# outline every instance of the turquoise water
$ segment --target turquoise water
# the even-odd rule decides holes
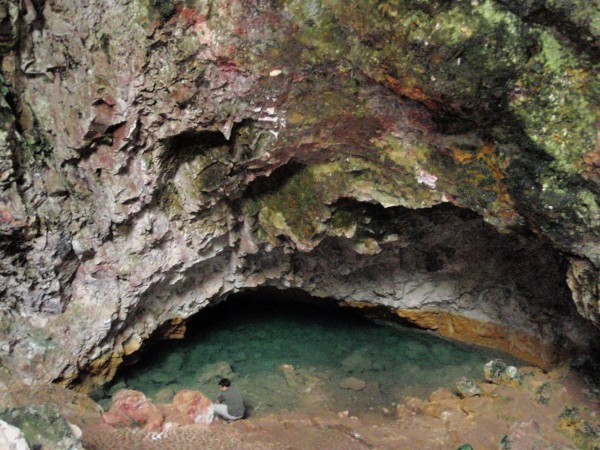
[[[395,325],[378,325],[353,311],[337,308],[324,308],[297,302],[268,302],[255,298],[239,297],[203,311],[198,319],[189,324],[185,340],[161,341],[142,354],[139,362],[122,370],[110,386],[105,387],[104,402],[119,388],[138,389],[158,402],[168,402],[175,391],[182,389],[197,389],[214,399],[218,393],[217,381],[225,375],[242,389],[251,414],[258,415],[275,411],[302,408],[330,409],[336,411],[347,410],[351,413],[391,407],[408,395],[422,397],[438,387],[452,388],[457,380],[464,376],[482,381],[483,365],[491,359],[499,357],[511,364],[519,364],[505,354],[449,341],[428,333]],[[361,380],[354,389],[341,386],[349,376]]]

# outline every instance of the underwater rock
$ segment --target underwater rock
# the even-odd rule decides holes
[[[360,379],[353,377],[349,377],[344,379],[338,384],[341,388],[350,390],[359,391],[363,390],[367,385],[368,384],[364,381]]]
[[[177,372],[163,371],[157,371],[152,373],[150,378],[153,383],[160,386],[165,385],[171,384],[176,382],[176,376]]]
[[[405,355],[406,358],[412,361],[420,361],[429,354],[429,349],[425,345],[415,342],[406,346]]]
[[[179,371],[182,367],[184,362],[184,356],[179,353],[174,352],[167,355],[165,365],[167,372],[175,372]]]
[[[123,380],[116,383],[113,385],[109,387],[111,388],[107,391],[109,396],[114,396],[117,392],[121,390],[125,390],[128,388],[127,383]]]
[[[154,396],[154,401],[159,404],[166,404],[172,402],[174,395],[175,397],[176,391],[171,387],[166,387],[157,392]]]
[[[235,374],[230,364],[224,361],[221,361],[205,366],[202,373],[199,375],[198,380],[199,384],[202,385],[207,384],[212,382],[216,383],[222,378],[227,378],[231,379],[235,378]]]

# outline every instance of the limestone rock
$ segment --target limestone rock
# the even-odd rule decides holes
[[[204,368],[198,379],[199,384],[217,383],[221,378],[226,378],[233,379],[235,376],[234,372],[230,364],[224,361],[220,361],[209,365]]]
[[[541,432],[539,424],[534,421],[529,421],[525,422],[517,422],[512,425],[507,435],[502,438],[499,447],[502,448],[512,448],[545,449],[552,448],[552,446],[545,438],[542,432]]]
[[[373,365],[373,361],[369,357],[365,351],[361,350],[357,350],[347,357],[343,359],[341,363],[344,368],[349,372],[360,373],[368,371],[372,369]]]
[[[466,397],[461,401],[460,405],[460,409],[467,414],[471,414],[477,416],[485,416],[492,413],[495,407],[494,403],[494,399],[487,397],[471,396],[473,397]]]

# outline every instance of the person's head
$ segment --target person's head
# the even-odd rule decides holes
[[[220,380],[218,384],[219,384],[220,388],[222,391],[226,391],[231,385],[230,379],[224,378]]]

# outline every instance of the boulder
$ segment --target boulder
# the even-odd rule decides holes
[[[222,378],[227,378],[231,379],[234,378],[234,372],[230,364],[224,361],[220,361],[206,366],[198,378],[199,384],[208,384],[212,382],[218,382]]]
[[[160,431],[164,420],[164,416],[158,407],[150,402],[142,392],[131,390],[121,390],[116,393],[113,399],[110,409],[102,417],[103,422],[114,427],[126,427],[143,426],[144,431]]]
[[[175,423],[180,425],[195,424],[208,424],[212,422],[214,415],[214,410],[211,400],[199,391],[191,390],[181,390],[175,395],[171,404],[163,409],[165,416],[165,421],[169,423]]]
[[[5,422],[0,419],[0,448],[8,450],[31,450],[21,430],[20,429]]]
[[[484,367],[484,380],[497,384],[501,382],[508,382],[514,384],[518,384],[521,378],[518,370],[516,367],[507,365],[506,363],[499,359],[495,359],[488,362]]]

